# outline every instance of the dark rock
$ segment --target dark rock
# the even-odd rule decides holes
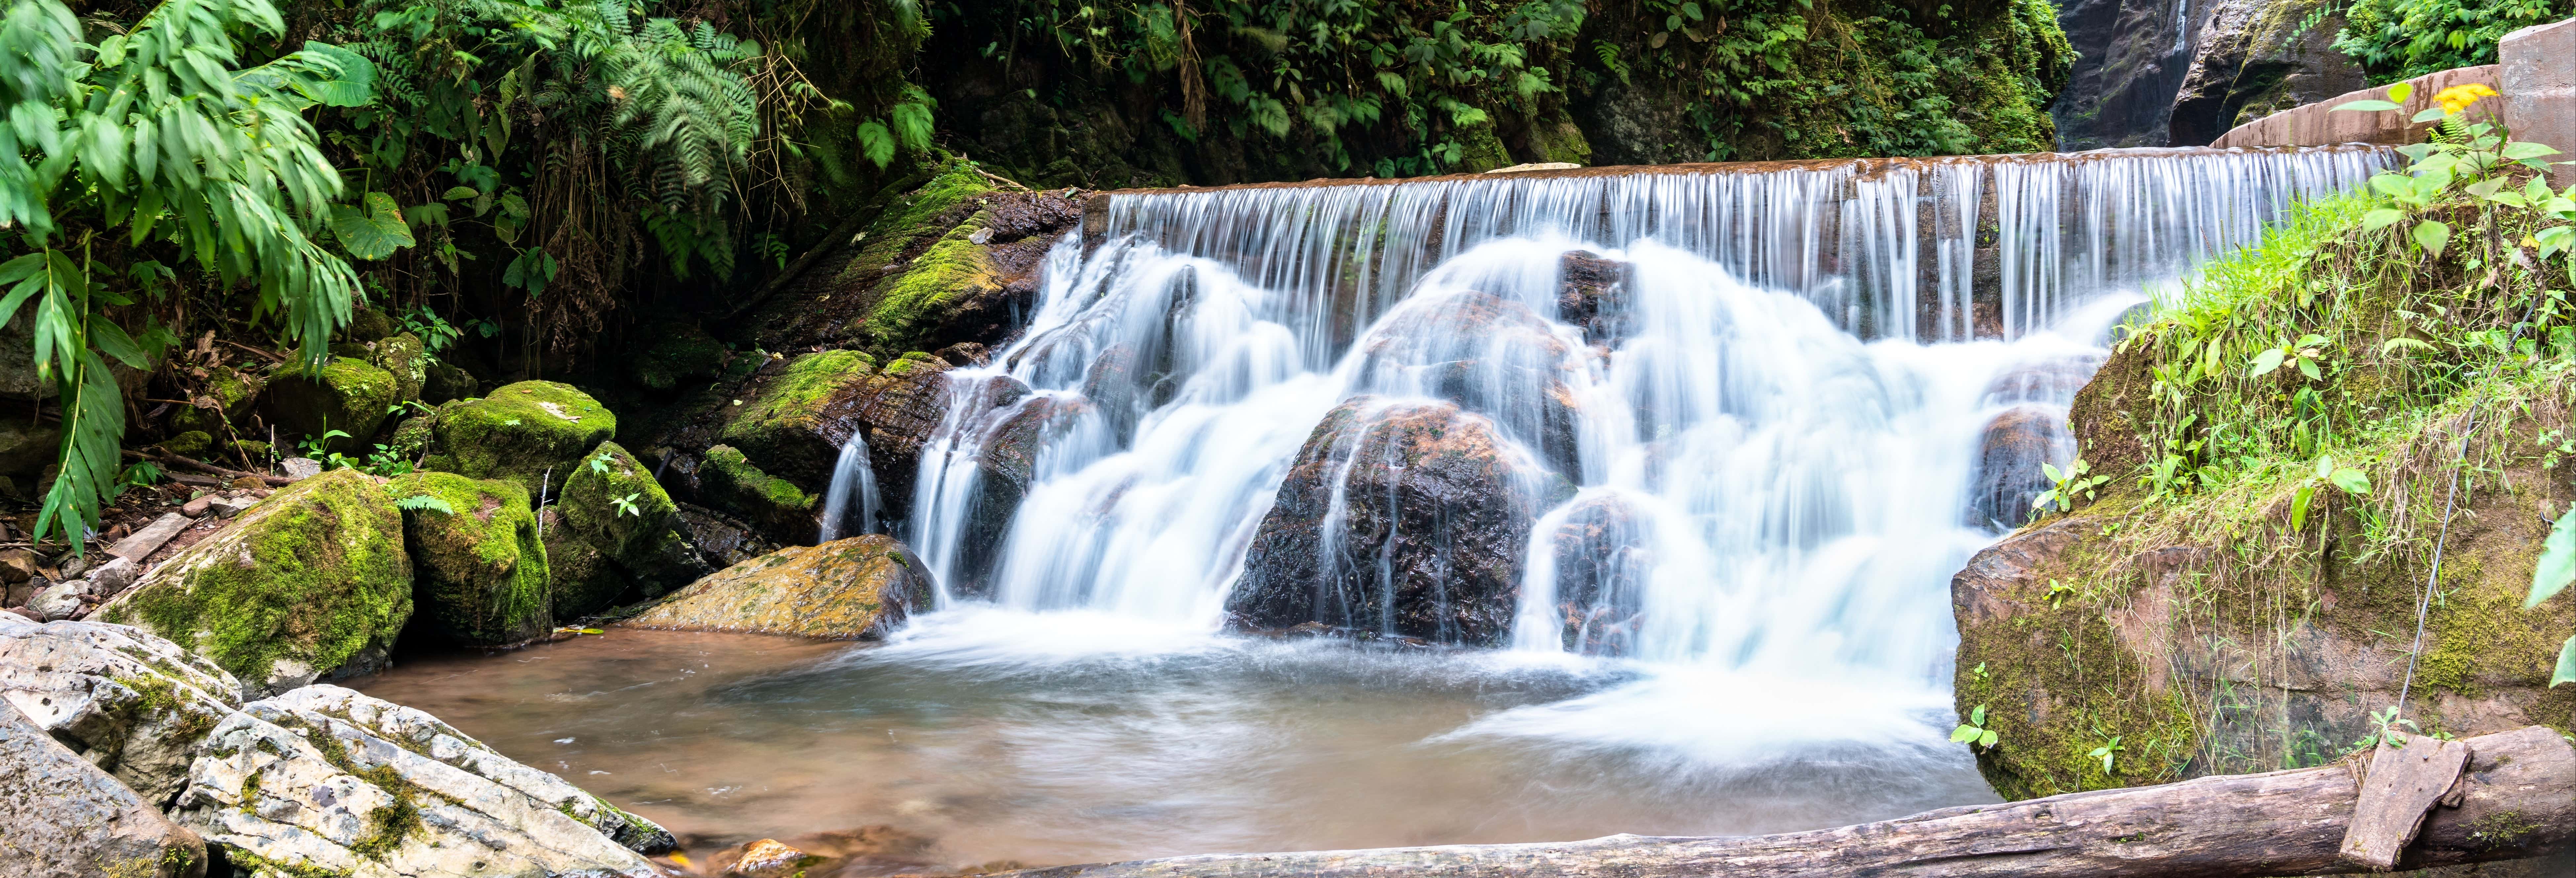
[[[426,405],[435,406],[453,400],[475,397],[480,391],[479,382],[463,368],[441,361],[432,361],[426,367],[420,400]]]
[[[719,445],[709,449],[694,473],[697,481],[696,496],[703,502],[733,513],[754,526],[766,539],[787,545],[810,544],[817,534],[821,504],[819,496],[806,493],[793,483],[766,473],[731,446]]]
[[[881,499],[881,511],[886,521],[908,517],[924,445],[943,420],[948,386],[947,365],[941,361],[900,360],[887,365],[863,392],[840,402],[851,426],[864,436]],[[1025,393],[1027,388],[1014,380],[988,392],[1000,394]]]
[[[2361,66],[2332,48],[2335,35],[2343,29],[2344,16],[2334,5],[2307,0],[2219,0],[2201,13],[2192,57],[2170,111],[2168,146],[2206,146],[2234,127],[2281,110],[2336,97],[2368,86]],[[2310,21],[2310,11],[2325,13],[2321,19]]]
[[[1370,633],[1474,645],[1495,645],[1509,634],[1534,510],[1558,501],[1571,487],[1501,437],[1492,422],[1447,403],[1394,403],[1360,396],[1336,408],[1319,423],[1294,461],[1253,540],[1229,610],[1246,625],[1282,629],[1309,621]]]
[[[704,507],[680,503],[674,518],[679,531],[708,562],[720,568],[734,565],[779,550],[779,545],[763,539],[747,525]]]
[[[2187,0],[2068,0],[2060,5],[2058,20],[2077,56],[2069,81],[2051,107],[2062,150],[2166,145],[2174,99],[2192,61],[2191,37],[2197,34],[2198,19],[2188,16]]]
[[[504,480],[476,480],[451,473],[418,471],[393,479],[386,488],[397,499],[431,497],[445,508],[406,508],[403,513],[405,542],[413,562],[415,613],[406,636],[424,635],[445,642],[469,645],[505,645],[533,639],[552,627],[547,557],[528,495],[518,484]]]
[[[550,577],[550,608],[555,620],[567,623],[594,614],[613,605],[630,588],[631,583],[605,555],[565,525],[557,507],[548,507],[540,513]]]
[[[1636,510],[1615,495],[1578,500],[1543,538],[1551,543],[1556,593],[1553,607],[1562,624],[1563,644],[1569,650],[1589,655],[1631,655],[1643,608],[1643,590],[1655,565],[1647,531]]]
[[[318,370],[309,373],[293,365],[282,367],[270,376],[259,407],[261,416],[276,428],[281,441],[324,436],[335,430],[346,435],[327,440],[326,450],[357,455],[387,417],[389,408],[401,398],[395,376],[380,367],[356,358],[335,356]]]
[[[954,367],[961,368],[986,365],[990,361],[991,351],[986,345],[974,342],[960,342],[931,353]]]
[[[656,390],[672,390],[691,384],[702,384],[713,380],[719,375],[730,353],[722,343],[693,323],[669,321],[648,326],[643,332],[649,340],[634,357],[632,365],[637,382]]]
[[[342,328],[340,335],[341,341],[356,343],[374,342],[394,335],[398,330],[393,320],[382,310],[372,306],[360,306],[352,309],[349,320]]]
[[[1558,320],[1582,328],[1586,342],[1596,344],[1611,343],[1623,336],[1626,307],[1625,293],[1628,264],[1583,251],[1565,253],[1561,260],[1558,302]]]
[[[970,511],[958,548],[956,576],[960,590],[975,591],[1000,562],[1001,551],[1018,508],[1036,482],[1038,456],[1051,443],[1068,432],[1092,409],[1079,398],[1042,395],[1027,398],[988,426],[976,455],[977,479],[970,503]]]
[[[2030,519],[2035,496],[2051,487],[2042,464],[2069,465],[2076,454],[2073,439],[2064,425],[2064,416],[2055,407],[2022,404],[1997,415],[1981,434],[1979,455],[1971,476],[1970,504],[1966,514],[1967,523],[2007,532]]]
[[[1491,419],[1507,437],[1532,448],[1552,469],[1571,478],[1581,473],[1577,442],[1577,401],[1567,377],[1569,355],[1576,349],[1554,326],[1522,304],[1479,292],[1464,292],[1437,302],[1421,303],[1396,316],[1362,342],[1367,355],[1359,382],[1371,392],[1394,396],[1417,395],[1445,399]]]

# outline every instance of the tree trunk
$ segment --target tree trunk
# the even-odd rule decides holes
[[[2167,785],[2077,793],[2007,804],[1944,809],[1888,821],[1798,833],[1722,838],[1616,836],[1566,843],[1471,845],[1291,853],[1206,855],[1012,872],[1026,878],[1161,878],[1175,876],[1404,878],[1411,875],[1498,878],[1541,876],[1816,878],[1902,874],[1911,878],[1968,878],[1972,876],[2157,876],[2276,876],[2347,873],[2362,869],[2337,857],[2356,805],[2362,763],[2356,760],[2321,768],[2196,779]],[[2560,850],[2576,831],[2576,750],[2555,731],[2538,726],[2467,740],[2473,750],[2455,807],[2436,805],[2398,866],[2407,869],[2534,857]]]

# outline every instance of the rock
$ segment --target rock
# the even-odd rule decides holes
[[[206,457],[213,444],[213,437],[208,433],[198,429],[177,434],[161,442],[161,449],[171,454],[198,459]]]
[[[813,540],[817,532],[820,498],[806,493],[789,481],[771,476],[747,460],[742,452],[722,444],[709,449],[697,471],[700,499],[744,518],[766,538],[787,545]]]
[[[1567,374],[1580,365],[1574,357],[1579,345],[1525,305],[1483,293],[1461,292],[1440,299],[1411,301],[1360,343],[1366,353],[1358,383],[1372,392],[1387,396],[1429,396],[1447,400],[1492,420],[1504,435],[1535,451],[1551,468],[1571,479],[1581,475],[1576,438],[1577,403]]]
[[[125,561],[130,566],[139,564],[190,525],[189,516],[177,513],[164,513],[144,528],[118,541],[106,551],[114,559],[107,563],[112,566],[117,560]],[[140,574],[140,568],[133,568],[135,573]]]
[[[58,423],[31,424],[24,418],[0,418],[0,476],[32,478],[59,460],[61,437]]]
[[[1607,344],[1625,336],[1625,283],[1629,268],[1626,262],[1608,259],[1585,250],[1565,253],[1560,262],[1557,320],[1581,328],[1588,343]]]
[[[192,499],[183,504],[181,508],[181,514],[191,518],[201,518],[209,512],[216,495],[203,495]]]
[[[532,496],[549,494],[567,478],[573,464],[616,433],[617,417],[593,398],[570,385],[544,381],[524,381],[497,388],[486,398],[445,404],[432,416],[433,452],[425,458],[421,467],[479,478],[504,478],[518,483]]]
[[[270,375],[260,413],[286,439],[310,437],[318,439],[333,430],[347,435],[327,440],[325,450],[354,455],[363,449],[385,419],[389,408],[400,399],[396,379],[382,368],[356,358],[335,356],[316,372],[309,373],[293,363],[279,368]]]
[[[322,679],[372,672],[382,666],[391,643],[412,614],[412,564],[404,547],[402,517],[383,488],[361,471],[343,469],[326,472],[285,487],[239,516],[234,524],[203,539],[152,569],[139,584],[99,610],[99,620],[137,625],[188,646],[248,683],[251,692],[279,692]]]
[[[899,625],[910,613],[928,608],[933,600],[931,576],[908,547],[885,535],[862,535],[820,545],[792,547],[732,566],[670,595],[628,621],[633,625],[650,628],[757,632],[829,639],[873,638]]]
[[[790,481],[807,491],[819,491],[828,484],[841,446],[852,428],[828,411],[835,400],[863,391],[875,369],[873,358],[856,350],[834,350],[801,355],[788,361],[784,369],[766,376],[756,391],[746,395],[745,405],[729,408],[729,419],[720,434],[720,442],[738,449],[770,474]]]
[[[72,619],[80,615],[84,607],[83,599],[88,594],[88,582],[80,580],[74,580],[53,585],[39,591],[28,602],[27,607],[48,621]]]
[[[2199,14],[2191,59],[2171,107],[2168,146],[2206,146],[2236,126],[2287,109],[2340,96],[2368,86],[2362,67],[2332,47],[2344,23],[2340,8],[2325,0],[2221,0],[2192,10]]]
[[[101,598],[110,597],[121,592],[139,578],[142,571],[140,565],[126,557],[112,557],[106,562],[88,573],[88,578],[93,594]]]
[[[546,773],[510,760],[422,712],[325,684],[247,705],[214,729],[189,773],[189,785],[172,814],[238,862],[252,856],[282,873],[421,875],[577,875],[643,878],[661,873],[637,852],[670,849],[670,834]]]
[[[257,498],[247,497],[217,496],[210,502],[209,507],[220,518],[230,519],[251,508],[258,502]]]
[[[168,820],[134,791],[51,738],[9,705],[0,703],[0,826],[5,826],[6,872],[14,878],[87,878],[94,876],[193,878],[205,874],[205,843],[194,833]]]
[[[552,627],[546,556],[527,494],[514,483],[500,480],[476,480],[449,473],[421,471],[394,478],[385,488],[398,502],[415,497],[433,497],[447,508],[404,508],[403,530],[414,573],[412,629],[454,644],[499,645],[522,642],[543,634]]]
[[[777,550],[780,546],[763,539],[748,526],[709,509],[680,503],[675,516],[678,528],[696,550],[711,563],[728,567]]]
[[[352,309],[349,320],[341,329],[340,338],[347,342],[362,343],[373,342],[393,335],[397,330],[395,323],[384,311],[373,306],[362,306]]]
[[[26,582],[36,575],[38,560],[32,551],[22,548],[0,550],[0,580],[12,583],[21,583]]]
[[[1579,499],[1559,518],[1542,519],[1540,538],[1547,541],[1555,588],[1554,612],[1561,621],[1564,647],[1579,654],[1619,656],[1632,654],[1642,618],[1644,590],[1655,566],[1650,530],[1637,511],[1616,494]]]
[[[2075,446],[2061,411],[2049,406],[2026,404],[2008,409],[1991,420],[1981,435],[1978,459],[1971,473],[1969,507],[1965,512],[1965,523],[2002,532],[2012,530],[2030,520],[2035,496],[2051,487],[2042,464],[2069,465],[2075,457]]]
[[[744,846],[738,851],[729,850],[714,860],[720,874],[729,878],[802,878],[806,867],[821,862],[823,858],[781,843],[773,839],[761,839]]]
[[[942,361],[907,360],[890,362],[863,387],[845,399],[852,425],[864,437],[881,499],[881,515],[887,520],[908,518],[924,446],[945,416],[949,367]]]
[[[1255,536],[1228,608],[1245,625],[1279,629],[1310,621],[1369,633],[1424,638],[1446,643],[1493,645],[1508,635],[1535,509],[1553,505],[1572,489],[1524,451],[1504,441],[1492,422],[1447,403],[1393,402],[1359,396],[1337,407],[1318,424],[1294,461]]]
[[[247,416],[270,380],[264,374],[238,369],[229,365],[217,365],[207,369],[207,376],[203,382],[203,393],[192,398],[198,403],[179,409],[170,416],[174,431],[200,431],[212,436],[225,434],[229,424]]]
[[[395,380],[395,403],[420,402],[427,377],[428,355],[421,340],[411,332],[400,332],[371,343],[365,360],[388,373]]]
[[[1093,409],[1081,399],[1064,396],[1029,396],[988,428],[976,453],[977,475],[969,515],[959,539],[956,572],[960,588],[979,593],[984,579],[999,565],[1003,547],[1016,512],[1039,476],[1035,468],[1042,450],[1075,427]]]
[[[2062,150],[2166,145],[2172,104],[2192,59],[2190,28],[2198,22],[2188,11],[2201,8],[2184,0],[2069,0],[2059,7],[2058,20],[2077,55],[2070,78],[2051,106]]]
[[[635,355],[632,368],[639,383],[656,390],[671,390],[684,385],[711,381],[719,375],[730,353],[723,344],[694,324],[674,321],[656,324],[646,330],[651,341]]]
[[[0,696],[48,735],[78,748],[87,761],[110,773],[158,809],[173,800],[184,784],[194,747],[215,725],[241,705],[241,684],[222,669],[166,640],[121,625],[60,621],[39,625],[0,614]]]
[[[549,507],[540,513],[550,580],[551,614],[561,624],[594,614],[615,604],[632,585],[625,575],[598,550],[563,524],[558,507]]]
[[[646,467],[615,442],[602,442],[593,453],[574,466],[562,485],[561,499],[556,505],[569,529],[620,566],[632,577],[653,578],[657,544],[671,533],[676,505]],[[666,585],[663,590],[683,584],[684,580]]]
[[[57,563],[57,574],[56,579],[66,579],[79,577],[89,569],[93,561],[89,556],[78,554],[70,554],[60,558]]]
[[[309,478],[323,471],[323,466],[318,460],[302,457],[291,457],[278,462],[282,474],[291,481]]]
[[[420,400],[425,405],[436,406],[449,401],[474,397],[480,390],[479,382],[468,372],[460,367],[432,359],[425,368]]]

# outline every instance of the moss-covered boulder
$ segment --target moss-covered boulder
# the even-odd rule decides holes
[[[629,579],[650,594],[660,594],[711,572],[676,528],[676,505],[648,469],[617,444],[609,441],[575,467],[558,505],[567,529],[602,554]]]
[[[345,469],[326,472],[285,487],[238,516],[233,525],[181,551],[98,611],[94,620],[141,626],[199,653],[239,678],[251,694],[274,693],[315,681],[377,671],[413,611],[413,565],[406,549],[402,517],[386,490],[365,473]]]
[[[634,358],[633,367],[636,381],[655,390],[673,390],[692,383],[702,384],[718,376],[730,353],[725,345],[692,323],[665,322],[647,329],[650,340]]]
[[[399,398],[399,385],[391,374],[379,367],[359,359],[335,356],[319,369],[308,371],[296,365],[284,366],[270,377],[261,409],[266,420],[278,429],[280,440],[320,437],[336,429],[347,436],[331,439],[326,449],[355,454],[373,436]]]
[[[544,540],[550,578],[550,604],[553,617],[567,623],[611,607],[631,586],[630,580],[601,552],[565,524],[558,507],[549,507],[540,516],[545,521]]]
[[[766,473],[732,446],[718,445],[708,450],[697,472],[700,500],[741,517],[773,541],[788,544],[809,542],[815,537],[821,497],[805,492],[792,483]]]
[[[933,601],[931,575],[907,546],[885,535],[864,535],[815,546],[791,547],[738,564],[670,595],[630,620],[631,624],[652,628],[756,632],[833,639],[873,638],[901,623],[909,613],[927,610]]]
[[[449,642],[470,645],[497,645],[521,642],[542,634],[552,626],[547,559],[527,493],[515,483],[503,480],[478,480],[451,473],[422,470],[393,479],[386,488],[403,509],[404,531],[415,571],[413,631]]]
[[[397,331],[396,323],[382,310],[373,306],[360,306],[352,309],[348,322],[340,329],[340,339],[345,342],[361,343],[372,342],[394,335]]]
[[[532,495],[542,492],[547,481],[560,488],[574,463],[617,432],[617,417],[595,399],[570,385],[546,381],[524,381],[497,388],[487,397],[441,405],[432,424],[433,450],[423,461],[424,468],[481,478],[500,478],[517,482]]]
[[[420,339],[410,332],[401,332],[371,343],[365,360],[390,374],[395,381],[397,402],[420,401],[427,378],[427,367],[430,359]]]
[[[865,388],[876,368],[872,357],[856,350],[835,350],[800,355],[773,373],[767,373],[741,406],[728,407],[729,419],[721,434],[721,442],[738,449],[769,473],[812,490],[826,486],[837,460],[840,446],[851,430],[845,413],[836,418],[829,403],[848,398]]]
[[[213,406],[192,405],[178,409],[171,417],[171,426],[178,432],[199,431],[222,436],[227,422],[237,421],[246,415],[268,383],[268,377],[261,373],[242,370],[228,365],[218,365],[208,370],[198,399]]]
[[[479,391],[479,384],[472,374],[461,367],[433,359],[425,368],[424,381],[421,393],[421,402],[427,405],[436,406],[449,401],[474,397]]]

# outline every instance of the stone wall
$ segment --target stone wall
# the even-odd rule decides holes
[[[2499,44],[2499,64],[2446,70],[2407,81],[2415,87],[2402,110],[2374,112],[2336,111],[2332,108],[2356,100],[2385,97],[2383,88],[2364,89],[2290,109],[2238,126],[2210,144],[2216,147],[2306,146],[2356,142],[2398,145],[2424,141],[2428,125],[2409,121],[2415,113],[2432,105],[2432,96],[2445,87],[2484,82],[2504,97],[2478,104],[2469,111],[2499,120],[2519,139],[2548,144],[2576,154],[2576,19],[2521,29],[2504,37]],[[2576,167],[2561,166],[2552,171],[2553,182],[2558,186],[2576,185]]]

